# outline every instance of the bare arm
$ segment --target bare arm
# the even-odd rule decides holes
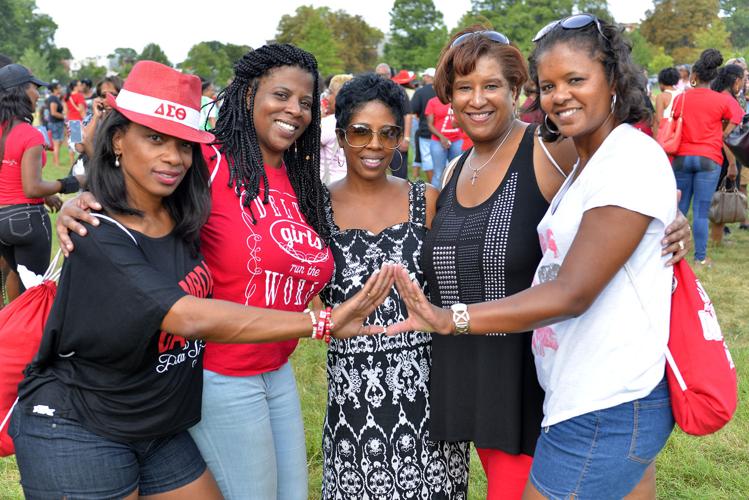
[[[50,112],[51,116],[52,116],[59,119],[64,119],[64,116],[61,109],[58,109],[59,107],[58,103],[54,102],[53,102],[51,103],[50,104]]]
[[[299,313],[247,306],[221,300],[201,299],[191,296],[184,296],[173,305],[163,320],[161,326],[165,331],[191,339],[197,338],[219,343],[249,343],[272,342],[309,337],[312,330],[312,322],[308,313]],[[358,333],[364,320],[387,297],[392,286],[395,265],[385,264],[381,269],[370,277],[362,289],[352,298],[332,310],[333,334],[340,338],[350,337]]]
[[[671,93],[663,92],[656,97],[655,104],[655,113],[653,119],[653,131],[654,135],[657,133],[664,111],[671,99]]]
[[[404,117],[404,134],[403,139],[398,149],[403,153],[406,153],[410,144],[411,130],[412,126],[412,122],[413,114],[405,114]]]
[[[589,210],[583,216],[579,230],[555,279],[502,299],[469,306],[471,334],[484,334],[496,332],[521,332],[581,315],[586,311],[605,287],[626,262],[637,247],[646,231],[651,218],[636,212],[613,206],[606,206]],[[430,331],[445,334],[453,333],[452,312],[431,305],[418,287],[410,281],[407,274],[401,270],[396,275],[396,284],[409,312],[409,317],[404,321],[388,327],[388,335],[411,330]]]
[[[434,123],[434,115],[430,114],[426,115],[428,128],[434,135],[438,137],[441,143],[443,148],[448,148],[450,144],[449,140],[437,129]]]
[[[49,196],[60,192],[62,188],[62,184],[58,181],[46,181],[42,179],[42,146],[36,146],[26,150],[23,155],[21,163],[21,167],[22,183],[24,195],[30,198],[37,198]]]

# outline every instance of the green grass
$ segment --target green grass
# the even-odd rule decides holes
[[[740,404],[733,421],[716,434],[699,438],[688,436],[676,429],[657,461],[658,497],[665,499],[708,499],[713,500],[747,498],[749,492],[749,410],[743,402],[749,400],[749,232],[738,230],[735,224],[725,246],[709,249],[708,253],[715,263],[711,269],[698,271],[699,276],[716,307],[722,328],[738,370]],[[310,498],[319,498],[322,466],[321,443],[321,431],[325,408],[326,389],[325,347],[323,343],[302,341],[292,358],[297,378],[306,432]],[[22,499],[14,457],[0,459],[0,500]],[[486,481],[477,456],[472,452],[469,498],[478,500],[485,497]],[[51,179],[65,175],[69,167],[45,167],[44,176]]]

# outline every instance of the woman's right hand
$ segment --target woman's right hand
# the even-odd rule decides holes
[[[332,330],[333,336],[340,339],[349,338],[358,335],[367,334],[382,333],[384,327],[380,326],[363,327],[364,320],[385,300],[393,287],[396,271],[400,266],[396,264],[382,264],[384,265],[369,278],[362,289],[355,295],[332,310],[332,318],[335,326]]]
[[[90,192],[84,192],[65,202],[60,210],[56,222],[56,230],[61,249],[65,257],[68,257],[74,246],[69,236],[69,232],[73,231],[82,236],[86,236],[86,229],[80,222],[85,222],[97,227],[99,223],[99,219],[90,214],[90,210],[101,210],[101,205]]]
[[[443,149],[449,149],[451,145],[451,143],[447,138],[443,136],[444,137],[440,137],[440,142]]]

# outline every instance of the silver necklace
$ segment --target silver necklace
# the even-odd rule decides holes
[[[468,160],[467,166],[472,170],[471,180],[471,184],[475,185],[476,180],[480,172],[484,167],[490,163],[498,151],[506,141],[510,134],[514,130],[515,122],[514,119],[511,126],[496,148],[490,158],[479,167],[475,169],[472,165],[473,154],[475,154],[475,148]]]

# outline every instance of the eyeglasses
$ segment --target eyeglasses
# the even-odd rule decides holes
[[[351,124],[345,129],[337,128],[338,133],[343,136],[344,140],[349,146],[357,148],[364,148],[370,144],[374,135],[378,134],[379,143],[384,147],[388,149],[396,149],[402,140],[402,128],[395,125],[385,125],[376,132],[368,126],[363,124]]]
[[[452,48],[459,46],[464,43],[469,39],[475,36],[482,36],[487,38],[490,40],[502,44],[507,45],[511,44],[509,38],[503,34],[496,31],[474,31],[476,32],[471,32],[461,35],[454,40],[450,46]]]
[[[591,14],[577,14],[563,19],[550,22],[539,31],[532,40],[534,43],[539,41],[558,26],[560,26],[564,29],[570,30],[581,29],[595,22],[598,31],[601,36],[607,40],[609,39],[603,32],[601,27],[600,20],[595,16]]]

